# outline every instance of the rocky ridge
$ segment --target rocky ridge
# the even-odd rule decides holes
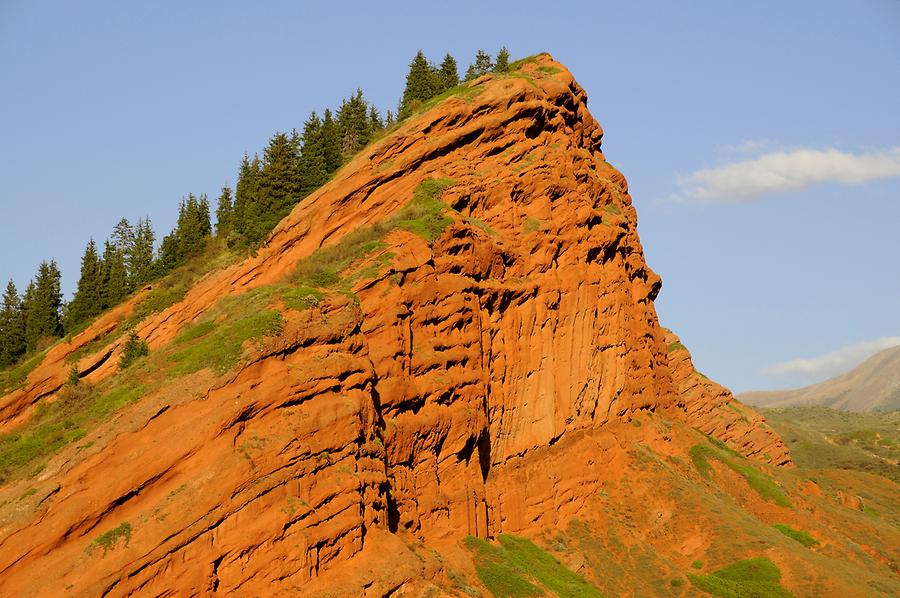
[[[154,354],[163,355],[185,329],[203,319],[227,298],[260,297],[284,319],[280,334],[246,348],[238,366],[220,376],[208,371],[162,382],[87,437],[88,442],[62,450],[37,477],[39,489],[25,508],[4,508],[0,522],[0,593],[31,596],[54,590],[90,594],[245,592],[301,587],[404,535],[426,542],[535,530],[576,517],[605,480],[621,474],[624,455],[633,442],[678,447],[668,431],[630,425],[646,413],[658,414],[715,436],[744,454],[777,465],[791,465],[787,450],[761,417],[694,371],[689,355],[674,335],[659,326],[653,303],[662,283],[644,261],[627,182],[601,153],[602,129],[587,110],[587,96],[561,64],[542,54],[509,76],[489,75],[409,120],[363,152],[285,218],[254,257],[202,279],[176,304],[143,320],[135,328]],[[265,294],[272,285],[283,285],[306,259],[396,215],[423,186],[440,182],[448,223],[433,240],[399,225],[345,270],[352,297],[336,291],[298,311]],[[108,334],[138,306],[146,290],[71,340],[53,347],[22,388],[0,399],[0,420],[5,431],[23,424],[41,401],[54,401],[69,374],[66,357]],[[122,338],[76,361],[82,380],[96,385],[117,375]],[[117,529],[126,541],[98,559],[96,537]],[[32,481],[5,484],[5,499],[22,493]],[[413,567],[394,584],[429,573]]]

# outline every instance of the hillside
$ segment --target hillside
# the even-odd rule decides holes
[[[738,399],[749,404],[762,407],[818,406],[847,411],[857,412],[890,411],[900,409],[900,346],[881,351],[847,373],[819,383],[795,390],[750,392],[740,394]]]
[[[796,469],[782,440],[763,417],[695,370],[686,347],[658,322],[653,302],[662,283],[645,262],[626,180],[601,152],[602,129],[587,109],[587,96],[565,67],[542,53],[437,96],[364,150],[282,220],[256,253],[235,263],[212,264],[192,274],[185,293],[171,279],[147,287],[73,337],[51,347],[8,380],[0,404],[0,595],[192,595],[214,593],[338,596],[431,595],[569,596],[722,594],[722,586],[771,596],[897,594],[896,486],[867,486],[867,504],[884,515],[876,519],[844,503],[831,487]],[[122,362],[128,344],[145,343],[150,353]]]
[[[789,446],[792,455],[799,467],[809,469],[837,469],[867,472],[883,476],[900,484],[900,411],[885,413],[852,413],[819,407],[768,408],[763,410],[767,419]]]

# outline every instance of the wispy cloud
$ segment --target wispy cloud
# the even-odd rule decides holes
[[[799,149],[767,153],[754,158],[727,163],[717,167],[704,169],[677,178],[679,191],[674,198],[680,201],[732,202],[752,200],[768,193],[803,190],[817,184],[833,182],[848,184],[860,183],[879,178],[900,176],[900,146],[876,152],[854,154],[833,149]],[[751,141],[734,148],[738,151],[752,151],[752,147],[761,142]]]
[[[848,371],[869,357],[882,350],[900,345],[900,336],[890,336],[868,341],[851,344],[834,351],[816,357],[786,361],[770,366],[761,370],[762,374],[769,376],[791,376],[798,375],[813,378],[822,378],[834,376]]]

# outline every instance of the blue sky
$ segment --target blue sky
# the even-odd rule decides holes
[[[567,3],[564,10],[544,2],[369,3],[229,2],[82,3],[2,0],[0,10],[0,275],[24,287],[42,259],[55,258],[63,270],[65,291],[73,290],[86,238],[104,239],[118,218],[150,215],[159,237],[172,227],[179,198],[189,192],[215,194],[223,184],[233,184],[241,154],[261,149],[273,131],[299,128],[309,111],[335,105],[359,86],[384,110],[396,106],[409,60],[419,47],[436,60],[449,50],[464,68],[479,47],[494,53],[504,43],[516,57],[547,50],[568,66],[589,94],[589,108],[605,129],[604,153],[628,177],[639,215],[639,230],[649,263],[665,281],[657,306],[662,323],[681,335],[702,371],[737,391],[798,385],[838,372],[880,347],[900,343],[900,170],[900,3],[893,0],[822,1]]]

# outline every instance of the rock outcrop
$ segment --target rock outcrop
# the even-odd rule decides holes
[[[353,265],[352,298],[336,292],[300,311],[272,301],[284,320],[281,333],[245,350],[239,366],[219,377],[208,371],[164,381],[89,435],[89,442],[62,450],[39,476],[32,509],[6,510],[0,522],[0,593],[5,595],[80,594],[193,594],[224,590],[252,594],[273,588],[294,589],[361,552],[372,539],[399,532],[426,541],[536,529],[575,517],[606,476],[614,476],[631,426],[613,434],[642,412],[664,413],[730,443],[736,450],[781,465],[791,461],[777,436],[723,388],[696,375],[686,350],[668,351],[675,337],[659,326],[653,303],[662,283],[645,263],[625,177],[606,161],[601,150],[602,129],[587,110],[587,96],[564,67],[543,54],[510,75],[482,76],[461,93],[413,117],[346,165],[331,182],[297,206],[252,258],[200,280],[177,304],[140,322],[135,331],[161,356],[177,335],[223,300],[284,283],[304,259],[364,228],[388,221],[430,179],[443,181],[447,224],[431,242],[400,225]],[[69,374],[65,357],[104,336],[140,302],[140,295],[69,342],[51,350],[23,389],[1,399],[0,410],[6,430],[22,424],[40,400],[52,400]],[[77,361],[83,379],[95,384],[117,374],[119,340]],[[108,553],[97,537],[112,532],[127,537]],[[23,493],[24,483],[6,483],[5,497]]]

